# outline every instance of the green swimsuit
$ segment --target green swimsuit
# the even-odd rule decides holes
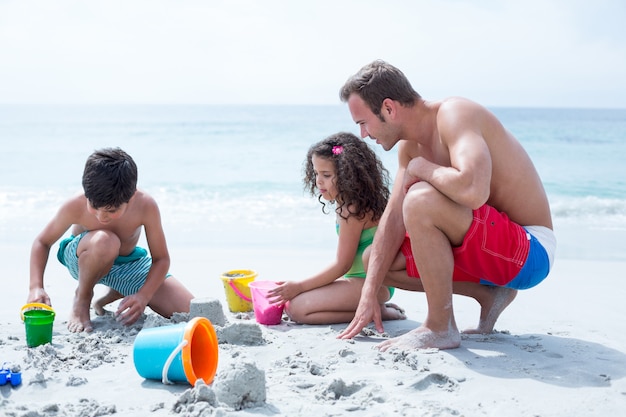
[[[375,227],[364,229],[361,234],[358,247],[357,252],[350,269],[344,276],[347,278],[366,278],[366,273],[363,264],[362,256],[365,249],[372,244],[375,233],[377,229],[377,225]],[[390,293],[390,297],[393,295],[395,288],[392,287],[388,287]],[[338,235],[339,233],[339,224],[336,224],[336,229]]]

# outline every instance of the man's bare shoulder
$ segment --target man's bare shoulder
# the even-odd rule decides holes
[[[479,132],[484,135],[489,132],[497,131],[498,134],[502,134],[501,125],[494,114],[485,107],[471,100],[460,97],[452,97],[442,101],[437,114],[437,129],[442,140],[459,138],[468,131]]]
[[[464,97],[456,96],[450,96],[438,101],[440,109],[449,110],[467,108],[483,107],[478,103],[474,101]]]
[[[444,120],[448,120],[452,118],[456,119],[465,117],[470,118],[475,117],[478,115],[490,113],[484,106],[483,106],[478,103],[463,97],[448,97],[439,102],[437,117],[439,121]]]

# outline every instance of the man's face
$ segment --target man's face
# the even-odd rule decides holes
[[[386,150],[391,150],[398,140],[395,136],[390,125],[384,116],[384,112],[381,112],[381,116],[375,115],[361,97],[357,94],[351,94],[348,100],[348,106],[353,119],[360,129],[360,134],[362,138],[369,137]]]

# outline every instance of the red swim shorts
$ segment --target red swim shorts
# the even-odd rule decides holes
[[[528,256],[530,248],[530,236],[524,228],[511,221],[508,216],[487,205],[484,205],[478,209],[473,211],[473,221],[467,233],[461,246],[453,248],[455,264],[453,276],[453,281],[465,281],[476,282],[487,281],[495,285],[504,286],[516,277],[524,265]],[[419,274],[414,261],[408,233],[400,249],[406,258],[407,272],[409,276],[419,278]]]

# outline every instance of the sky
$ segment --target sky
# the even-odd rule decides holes
[[[340,104],[338,91],[348,77],[373,59],[383,59],[404,71],[415,89],[427,100],[462,95],[488,106],[615,108],[626,108],[626,2],[622,0],[527,0],[523,1],[477,0],[135,0],[0,0],[0,103],[5,104],[123,104],[130,103],[231,105],[236,104]]]

